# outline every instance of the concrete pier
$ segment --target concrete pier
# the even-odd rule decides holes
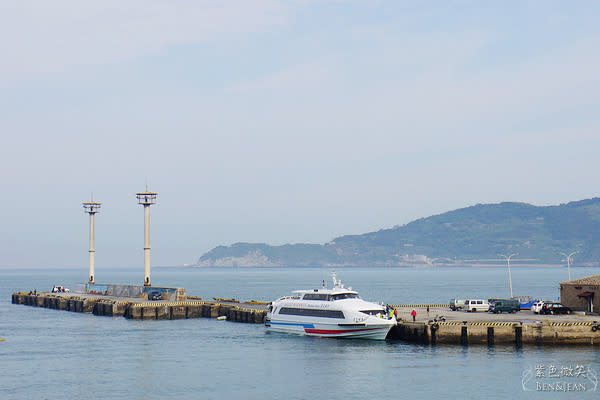
[[[399,321],[398,325],[394,327],[388,336],[388,339],[403,340],[425,344],[460,344],[464,345],[485,344],[489,345],[502,344],[514,344],[518,346],[525,344],[600,344],[600,330],[593,330],[594,322],[565,322],[557,323],[547,320],[537,322],[525,323],[520,322],[508,323],[481,322],[469,323],[444,322],[432,323],[405,321]]]
[[[388,339],[427,344],[483,345],[512,344],[518,346],[525,344],[552,345],[583,344],[600,344],[600,317],[580,314],[571,315],[543,316],[534,314],[530,311],[522,311],[515,314],[505,314],[497,315],[484,312],[475,313],[455,312],[446,309],[441,305],[432,305],[428,316],[424,306],[412,306],[398,307],[398,324],[389,332]],[[225,317],[229,321],[249,323],[264,323],[267,311],[267,305],[253,302],[243,303],[232,301],[212,301],[197,299],[182,301],[153,301],[142,299],[129,299],[90,294],[50,293],[30,294],[26,292],[14,292],[12,296],[12,303],[75,312],[85,312],[100,316],[121,316],[128,319],[145,320],[164,320]],[[417,320],[413,322],[410,313],[412,309],[417,309]],[[438,317],[443,313],[445,321],[441,321]]]
[[[264,323],[266,315],[266,305],[251,303],[234,303],[230,304],[218,302],[199,300],[169,302],[165,301],[156,301],[106,298],[106,296],[64,293],[48,293],[30,294],[26,292],[14,292],[12,296],[12,303],[75,312],[86,312],[101,316],[122,316],[128,319],[153,320],[165,320],[199,318],[215,318],[225,316],[227,320],[236,322],[257,323]]]
[[[600,317],[581,313],[568,315],[537,315],[527,309],[513,314],[493,314],[485,312],[469,313],[458,311],[452,311],[440,305],[432,305],[428,316],[426,312],[426,306],[411,306],[399,308],[398,325],[391,330],[388,339],[402,340],[426,344],[447,344],[480,345],[511,344],[519,346],[525,344],[547,344],[551,345],[576,344],[600,344]],[[417,318],[413,323],[410,313],[413,308],[417,311]],[[443,314],[444,322],[439,319]]]

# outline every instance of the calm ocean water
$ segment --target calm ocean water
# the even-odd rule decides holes
[[[600,356],[598,347],[476,346],[428,346],[394,342],[378,342],[311,338],[265,332],[264,326],[206,319],[166,321],[133,321],[118,317],[104,317],[10,304],[12,292],[18,290],[49,290],[54,283],[72,287],[86,279],[87,270],[22,270],[0,270],[0,336],[6,339],[0,343],[0,399],[295,399],[346,399],[439,398],[462,399],[599,398],[600,387],[594,392],[594,375],[600,376]],[[452,297],[506,297],[508,293],[507,270],[499,268],[338,268],[338,276],[348,286],[352,286],[366,299],[390,304],[445,303]],[[151,272],[153,285],[184,286],[189,294],[206,298],[233,297],[244,300],[271,300],[296,289],[317,287],[323,279],[330,281],[328,268],[155,269]],[[546,299],[558,299],[558,281],[566,280],[567,270],[562,268],[512,268],[514,295],[531,295]],[[96,270],[99,282],[138,283],[143,275],[142,267],[134,270]],[[599,273],[592,268],[572,268],[572,278]],[[564,383],[564,392],[550,392],[547,384]],[[585,367],[586,376],[570,376],[569,372],[581,372]],[[553,367],[558,375],[563,377],[549,378]]]

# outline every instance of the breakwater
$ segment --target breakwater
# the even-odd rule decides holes
[[[57,294],[49,293],[31,294],[24,292],[14,292],[12,296],[12,303],[74,312],[85,312],[100,316],[122,316],[128,319],[147,320],[165,320],[199,318],[215,318],[224,317],[228,320],[236,322],[255,323],[264,323],[266,315],[266,306],[254,303],[249,304],[241,303],[229,304],[225,302],[198,300],[178,301],[170,302],[135,300],[122,300],[108,299],[97,296],[75,294],[71,295],[63,293]]]
[[[501,344],[513,344],[519,346],[523,344],[553,345],[572,344],[600,344],[600,323],[595,320],[576,320],[554,319],[531,320],[531,314],[505,316],[511,320],[485,320],[489,318],[504,318],[483,313],[449,313],[450,317],[458,320],[437,321],[430,319],[423,321],[411,321],[407,316],[410,308],[431,307],[432,311],[438,312],[441,305],[432,305],[404,306],[399,316],[397,326],[393,327],[388,336],[389,340],[402,340],[415,343],[430,344],[488,345]],[[14,292],[12,296],[12,303],[75,312],[85,312],[100,316],[121,316],[128,319],[143,320],[166,320],[200,318],[220,318],[235,322],[254,323],[264,323],[267,311],[267,305],[255,302],[241,303],[231,299],[220,299],[213,301],[194,299],[170,302],[139,299],[113,299],[95,295],[60,293],[46,293],[32,294],[25,292]],[[419,309],[420,316],[424,314],[424,310]]]

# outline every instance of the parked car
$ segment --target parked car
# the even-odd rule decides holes
[[[148,299],[151,300],[161,300],[162,298],[161,293],[158,291],[153,291],[148,294]]]
[[[570,308],[563,305],[559,303],[545,303],[539,312],[539,314],[545,314],[543,315],[552,314],[571,314],[572,310]]]
[[[488,311],[489,309],[489,304],[487,300],[479,299],[468,299],[470,300],[465,300],[465,310],[468,312],[484,311]]]
[[[461,310],[465,308],[465,300],[459,299],[450,299],[449,306],[452,311]]]
[[[506,312],[511,313],[520,311],[520,304],[518,300],[510,299],[512,300],[496,299],[490,306],[490,311],[497,314],[498,313]]]
[[[536,314],[538,314],[541,310],[544,304],[549,302],[547,301],[536,301],[536,302],[532,304],[531,309],[532,312]]]
[[[489,299],[488,300],[489,306],[489,310],[487,311],[492,311],[495,303],[500,300],[504,300],[503,299],[495,298],[491,298]]]

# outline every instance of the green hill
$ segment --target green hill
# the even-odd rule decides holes
[[[422,264],[471,264],[498,258],[498,254],[519,253],[518,259],[531,259],[530,263],[542,263],[559,264],[562,258],[556,252],[579,251],[575,258],[578,263],[597,264],[600,260],[600,197],[553,206],[535,206],[530,204],[509,202],[494,204],[480,204],[417,220],[405,225],[360,235],[348,235],[337,238],[326,244],[301,244],[274,246],[265,244],[237,243],[230,246],[219,246],[203,255],[197,264],[207,266],[262,265],[266,266],[337,265],[399,265]]]

